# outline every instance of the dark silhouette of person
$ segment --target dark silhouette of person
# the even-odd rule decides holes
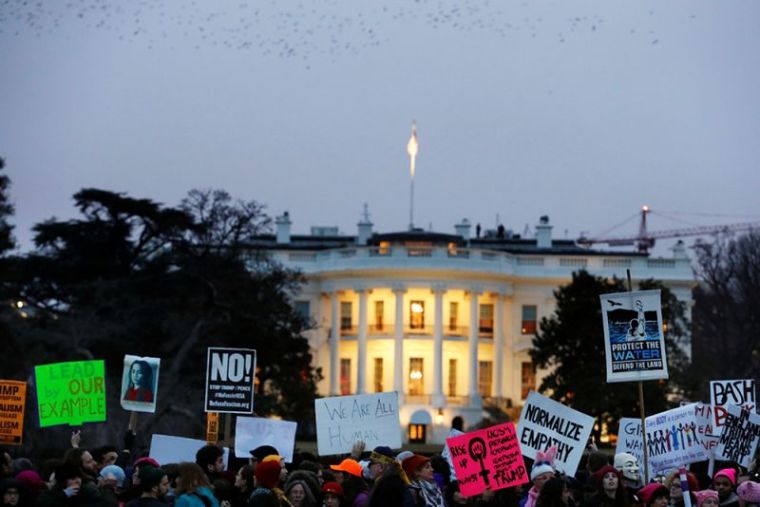
[[[152,390],[153,386],[153,372],[152,368],[148,362],[144,360],[135,360],[130,367],[129,378],[129,384],[124,396],[124,400],[151,403],[153,402],[154,398]]]

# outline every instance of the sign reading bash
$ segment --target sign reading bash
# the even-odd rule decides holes
[[[254,376],[256,365],[256,351],[252,349],[218,348],[208,347],[205,405],[205,412],[249,414],[253,413],[253,398]]]
[[[104,371],[104,360],[68,362],[35,366],[35,373],[40,423],[41,428],[61,424],[80,425],[85,422],[102,422],[106,420],[106,405]]]
[[[488,488],[493,491],[530,482],[528,476],[513,423],[506,423],[448,438],[446,442],[452,459],[461,494],[468,497],[478,495]]]

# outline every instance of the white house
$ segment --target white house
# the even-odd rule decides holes
[[[442,443],[456,417],[469,427],[482,419],[484,404],[494,403],[504,407],[519,406],[537,385],[537,374],[528,353],[538,321],[554,311],[553,290],[570,281],[572,272],[582,268],[596,275],[625,277],[628,268],[634,279],[658,278],[690,307],[694,276],[684,247],[676,247],[672,258],[650,258],[645,254],[595,251],[579,247],[574,241],[553,239],[548,216],[540,219],[533,238],[522,238],[502,229],[475,234],[466,219],[455,226],[453,235],[416,229],[392,233],[375,233],[367,216],[359,222],[356,236],[340,235],[336,227],[313,227],[310,235],[292,235],[290,218],[287,212],[276,219],[276,235],[261,235],[255,243],[283,265],[300,270],[308,280],[301,293],[294,295],[294,305],[316,325],[308,334],[316,364],[326,376],[318,387],[322,396],[394,391],[399,394],[401,423],[408,442]]]

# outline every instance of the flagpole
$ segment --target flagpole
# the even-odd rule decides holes
[[[418,145],[416,129],[416,121],[413,120],[412,125],[412,130],[410,138],[407,144],[407,152],[410,158],[410,213],[409,228],[411,231],[414,227],[414,183],[416,159],[418,151]]]

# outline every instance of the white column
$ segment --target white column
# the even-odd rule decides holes
[[[443,297],[445,286],[435,285],[432,289],[435,303],[434,308],[434,346],[433,379],[432,405],[434,409],[443,408],[445,405],[445,398],[443,394]]]
[[[478,318],[479,316],[478,297],[480,290],[473,288],[470,292],[470,311],[469,334],[469,357],[470,361],[469,370],[469,403],[471,407],[482,407],[482,399],[479,392],[478,385],[478,353],[479,337]]]
[[[356,394],[366,394],[367,358],[367,289],[355,289],[359,296],[359,315],[357,345],[357,387]]]
[[[403,306],[404,295],[406,291],[402,288],[394,287],[393,291],[395,298],[395,325],[394,372],[394,391],[398,393],[399,405],[403,403],[404,392],[403,389],[403,341],[404,337]]]
[[[503,371],[504,341],[504,296],[497,292],[494,314],[494,366],[495,386],[494,395],[498,398],[503,398],[503,382],[504,378]]]
[[[338,296],[337,291],[330,292],[331,316],[330,351],[330,370],[329,374],[330,382],[330,396],[337,396],[339,393],[339,347],[340,327],[338,311]]]

